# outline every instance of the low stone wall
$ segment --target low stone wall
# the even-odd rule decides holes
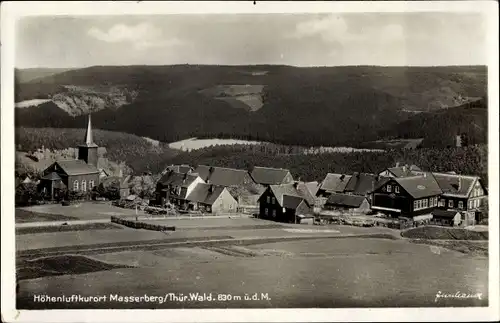
[[[111,222],[114,223],[137,229],[143,229],[155,231],[175,231],[175,226],[171,226],[157,225],[138,221],[134,221],[126,220],[113,216],[111,216]]]

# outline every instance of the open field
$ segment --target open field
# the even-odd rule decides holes
[[[263,143],[258,141],[253,141],[230,139],[216,139],[218,138],[210,139],[204,139],[191,138],[178,141],[169,143],[169,147],[173,149],[177,149],[185,151],[188,151],[200,149],[207,147],[221,145],[234,145],[236,144],[255,145]]]
[[[60,204],[51,204],[27,207],[20,208],[16,209],[16,222],[28,222],[51,221],[76,220],[85,220],[108,219],[112,216],[135,216],[135,210],[116,207],[106,203],[98,203],[87,202],[68,206],[63,206]],[[138,211],[138,215],[145,215],[143,211]],[[45,218],[48,220],[39,220],[39,218]],[[31,214],[27,213],[23,211],[29,211]]]
[[[97,222],[99,223],[78,224],[58,225],[42,226],[24,227],[20,227],[16,228],[16,235],[32,234],[43,233],[60,232],[77,231],[81,232],[82,231],[107,230],[119,230],[123,227],[112,223],[103,223]]]
[[[36,209],[36,211],[31,211],[34,207],[28,208],[17,208],[15,211],[15,222],[18,223],[40,222],[63,221],[67,221],[76,220],[79,218],[74,217],[66,216],[62,214],[53,214],[46,212],[41,212]]]
[[[132,251],[94,255],[92,259],[110,263],[116,266],[137,266],[142,268],[122,268],[78,275],[66,275],[21,281],[17,300],[19,308],[39,309],[44,308],[232,308],[236,307],[265,308],[282,307],[369,307],[462,306],[487,306],[488,260],[484,257],[474,257],[444,249],[439,252],[428,246],[416,244],[403,240],[393,240],[346,238],[271,243],[244,247],[229,246],[214,248],[170,249],[151,251]],[[114,294],[125,296],[163,296],[167,293],[213,293],[214,301],[173,301],[129,303],[109,301],[109,295]],[[70,295],[78,292],[81,296],[98,295],[108,295],[108,301],[96,303],[34,303],[33,295]],[[435,299],[439,290],[443,293],[482,293],[482,299]],[[217,300],[217,292],[239,296],[258,294],[258,300],[235,299],[226,302]]]

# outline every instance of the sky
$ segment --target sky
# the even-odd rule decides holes
[[[73,68],[100,65],[146,65],[201,64],[240,65],[251,64],[277,64],[301,66],[373,65],[394,66],[482,65],[487,63],[487,39],[485,17],[478,13],[369,13],[317,14],[228,14],[125,16],[63,16],[25,17],[18,21],[16,27],[16,68],[51,67]]]

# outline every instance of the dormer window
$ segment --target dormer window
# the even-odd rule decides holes
[[[387,192],[392,192],[392,186],[391,185],[387,185]]]
[[[399,186],[395,186],[395,187],[394,190],[395,188],[395,193],[400,193]]]

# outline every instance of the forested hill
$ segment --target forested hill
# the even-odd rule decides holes
[[[486,67],[372,67],[368,66],[299,68],[287,66],[218,66],[178,65],[174,66],[127,66],[119,67],[99,66],[53,74],[30,81],[16,80],[16,100],[45,99],[53,100],[38,106],[16,109],[16,126],[75,128],[84,127],[86,112],[93,111],[93,122],[97,128],[134,134],[166,142],[193,137],[212,137],[257,140],[285,144],[311,146],[358,146],[364,142],[380,139],[380,131],[387,131],[390,136],[411,135],[402,131],[408,128],[400,124],[418,113],[436,112],[446,107],[454,107],[486,96]],[[458,118],[451,118],[450,132],[454,132]],[[431,137],[436,134],[427,132],[422,137]],[[433,131],[433,126],[425,131]]]

